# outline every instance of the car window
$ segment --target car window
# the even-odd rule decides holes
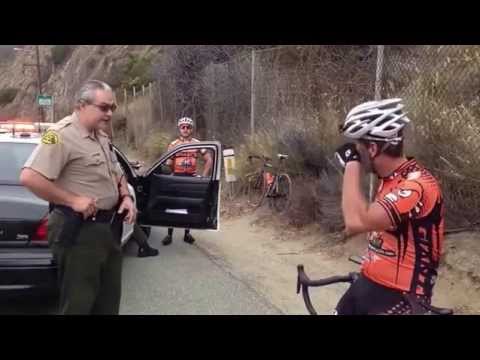
[[[19,180],[20,172],[26,161],[37,145],[33,143],[14,143],[2,142],[0,145],[0,184],[9,184],[18,185],[20,184]]]

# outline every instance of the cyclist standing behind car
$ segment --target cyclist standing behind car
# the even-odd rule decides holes
[[[420,300],[430,304],[443,245],[444,213],[443,199],[438,181],[420,164],[414,158],[403,156],[403,129],[410,122],[403,110],[401,99],[388,99],[380,101],[372,101],[356,106],[349,112],[341,129],[342,134],[355,142],[342,145],[335,154],[344,170],[342,197],[342,209],[347,235],[352,235],[370,232],[367,255],[362,267],[361,274],[344,295],[338,304],[336,310],[338,314],[410,314],[411,309],[404,299],[403,294],[415,296]],[[362,164],[366,171],[374,173],[379,177],[379,185],[374,203],[368,203],[362,193],[360,182]]]
[[[180,152],[166,162],[172,168],[174,176],[197,176],[197,160],[200,154],[202,156],[205,162],[204,168],[202,176],[207,177],[212,167],[212,158],[206,149],[200,149],[196,150],[188,150]],[[169,144],[167,151],[177,146],[200,141],[192,137],[195,125],[193,119],[186,117],[182,117],[177,122],[177,126],[179,133],[179,137]],[[171,244],[173,233],[173,228],[168,228],[168,235],[164,238],[162,242],[164,246]],[[189,229],[185,229],[184,241],[190,244],[193,244],[195,240],[191,234]]]

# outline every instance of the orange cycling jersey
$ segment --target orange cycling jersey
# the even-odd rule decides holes
[[[369,244],[366,258],[362,266],[363,275],[375,282],[390,288],[425,296],[431,297],[437,274],[440,256],[442,252],[444,225],[444,211],[442,194],[438,183],[430,172],[417,163],[415,159],[410,158],[395,171],[389,177],[381,178],[375,201],[384,208],[391,221],[393,230],[389,230],[371,233],[369,237]]]
[[[194,150],[188,150],[177,153],[173,158],[172,156],[173,164],[173,168],[174,174],[190,175],[195,176],[196,174],[196,161],[199,153],[203,154],[207,153],[205,149],[198,149]],[[184,144],[195,142],[199,142],[200,141],[194,138],[190,140],[184,140],[179,138],[169,144],[168,149],[169,150],[179,145]]]

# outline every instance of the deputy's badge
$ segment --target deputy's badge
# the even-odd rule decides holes
[[[54,145],[59,143],[59,138],[58,134],[54,131],[53,130],[49,130],[44,134],[43,135],[41,140],[42,144],[50,145]]]

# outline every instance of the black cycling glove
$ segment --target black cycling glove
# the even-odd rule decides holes
[[[338,148],[336,152],[335,151],[335,156],[342,168],[345,168],[346,164],[351,161],[356,161],[360,162],[360,155],[356,148],[355,144],[351,143],[346,143]]]

